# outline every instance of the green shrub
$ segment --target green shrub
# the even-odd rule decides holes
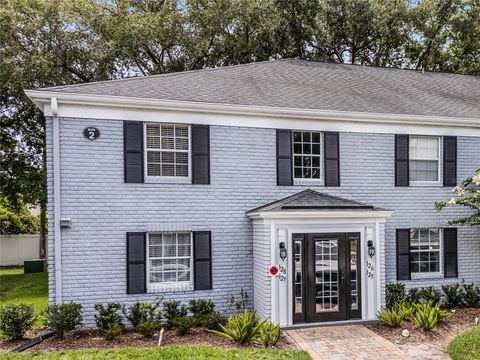
[[[180,306],[180,302],[178,301],[173,300],[171,301],[167,301],[163,303],[163,315],[166,321],[169,326],[172,326],[172,322],[174,318],[181,317],[186,317],[187,315],[188,310],[187,309],[184,305]]]
[[[157,328],[157,322],[154,322],[156,321],[150,319],[150,320],[143,321],[138,324],[135,328],[136,331],[142,334],[145,338],[149,338],[153,337]]]
[[[51,305],[47,306],[43,315],[43,321],[44,325],[50,328],[55,329],[59,338],[63,338],[65,333],[73,331],[82,324],[82,305],[72,302],[68,303]]]
[[[209,330],[210,332],[218,334],[240,344],[244,344],[250,342],[254,337],[258,335],[259,329],[264,323],[265,321],[260,322],[257,316],[256,311],[252,312],[248,312],[246,309],[242,314],[237,314],[229,317],[226,326],[220,325],[221,330]]]
[[[102,334],[106,340],[113,340],[120,336],[122,333],[123,328],[121,324],[117,323],[110,323],[106,328],[102,329]]]
[[[441,294],[440,290],[433,288],[431,285],[430,287],[420,288],[410,288],[407,298],[410,303],[414,304],[420,302],[427,303],[430,301],[435,304],[441,303],[442,294]]]
[[[196,321],[197,326],[201,326],[207,329],[212,330],[220,330],[220,325],[224,325],[226,322],[226,318],[219,313],[217,312],[213,312],[212,314],[206,315],[199,317]]]
[[[473,283],[467,284],[464,282],[462,282],[463,301],[463,305],[466,307],[479,307],[480,305],[480,289],[475,285]]]
[[[394,307],[390,309],[386,308],[380,310],[377,314],[378,319],[382,322],[381,323],[387,326],[392,327],[398,327],[402,324],[401,323],[405,318],[404,314],[400,309]]]
[[[6,335],[9,338],[14,340],[23,338],[26,332],[32,328],[36,320],[36,316],[34,314],[35,310],[33,305],[21,304],[9,304],[7,305],[0,306],[0,331]]]
[[[463,306],[464,295],[460,283],[452,283],[454,284],[442,285],[442,289],[444,296],[444,306],[448,308],[458,308]]]
[[[394,305],[400,302],[406,298],[405,284],[403,283],[392,283],[386,285],[386,305],[387,309],[391,309]]]
[[[191,317],[187,316],[181,316],[173,318],[172,323],[172,327],[176,333],[178,335],[182,335],[180,336],[186,335],[195,324],[195,319]]]
[[[122,310],[125,317],[132,325],[135,329],[140,323],[148,322],[146,321],[160,322],[162,318],[162,312],[159,310],[160,304],[159,302],[153,304],[149,303],[141,302],[136,302],[129,307],[127,312],[124,306]]]
[[[269,321],[265,321],[260,327],[257,335],[254,340],[256,342],[265,346],[273,346],[277,344],[279,340],[280,336],[280,324],[275,324]]]
[[[94,307],[98,314],[95,314],[96,325],[107,340],[111,340],[115,338],[121,334],[123,328],[122,319],[118,313],[122,307],[119,303],[110,303],[105,307],[101,304],[96,304]]]
[[[450,316],[450,313],[440,308],[440,304],[434,304],[431,300],[427,303],[418,303],[414,304],[415,310],[413,314],[408,318],[413,324],[422,329],[426,330],[430,330],[434,328],[439,321]]]
[[[196,319],[198,319],[205,316],[213,314],[215,311],[215,304],[210,300],[206,300],[201,299],[197,300],[190,300],[189,303],[189,310]]]

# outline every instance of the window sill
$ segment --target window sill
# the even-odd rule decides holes
[[[415,281],[416,280],[431,280],[442,279],[444,278],[444,274],[439,272],[434,272],[436,273],[412,273],[411,276],[411,280]]]
[[[147,286],[147,293],[160,293],[179,292],[183,292],[192,291],[195,289],[194,288],[193,284],[176,284],[166,285],[162,284],[160,285],[156,285],[152,284]]]
[[[145,179],[145,183],[169,184],[191,184],[191,178],[189,177],[165,177],[157,176],[159,177],[151,176],[146,176]]]
[[[443,184],[439,181],[431,181],[433,182],[427,181],[409,181],[409,186],[412,187],[443,187]]]
[[[310,186],[323,186],[324,184],[323,179],[301,179],[297,178],[299,179],[294,179],[293,182],[294,186],[300,186],[305,185]]]

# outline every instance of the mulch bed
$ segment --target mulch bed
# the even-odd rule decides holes
[[[89,329],[87,330],[79,330],[61,340],[55,337],[50,338],[26,351],[52,351],[69,350],[111,348],[136,347],[156,347],[158,342],[158,333],[152,338],[146,339],[140,334],[127,330],[117,339],[109,341],[104,339],[98,330]],[[202,345],[219,347],[224,348],[240,348],[241,346],[236,344],[221,336],[208,332],[202,328],[192,328],[191,332],[184,336],[176,335],[174,331],[165,329],[161,346],[186,345],[200,346]],[[28,339],[16,341],[0,341],[0,352],[7,351],[19,346],[30,339],[40,334],[31,332],[27,333]],[[283,335],[275,348],[283,349],[296,349],[296,345]],[[262,348],[261,345],[252,343],[243,347],[256,348]]]
[[[426,331],[416,328],[410,321],[404,321],[401,327],[396,328],[392,328],[385,326],[380,323],[369,324],[367,327],[376,333],[395,344],[399,345],[410,344],[431,344],[445,352],[449,342],[456,336],[467,329],[475,326],[475,317],[480,318],[480,308],[466,308],[464,309],[458,309],[453,313],[451,317],[440,322],[435,328],[430,331]],[[410,333],[408,337],[402,336],[402,330],[407,329]]]
[[[48,330],[44,329],[35,329],[37,330],[32,330],[27,332],[24,338],[25,339],[15,340],[0,340],[0,353],[2,352],[6,352],[14,349],[24,344],[28,341],[43,334],[48,332]]]

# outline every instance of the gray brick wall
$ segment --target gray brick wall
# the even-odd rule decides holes
[[[123,180],[123,129],[121,120],[89,120],[63,117],[60,121],[61,151],[61,197],[62,217],[72,218],[72,228],[62,230],[63,284],[64,301],[75,301],[83,304],[87,325],[93,324],[93,303],[116,301],[126,304],[139,300],[155,300],[156,294],[126,295],[126,245],[125,232],[130,231],[145,231],[149,228],[175,228],[187,219],[192,230],[212,230],[212,252],[213,290],[162,294],[167,299],[213,298],[220,310],[225,310],[230,296],[239,294],[241,288],[253,294],[253,250],[252,225],[245,215],[245,211],[309,187],[317,190],[394,210],[394,214],[386,224],[386,282],[395,281],[395,229],[400,227],[443,226],[455,211],[439,214],[434,210],[433,201],[451,196],[450,188],[432,187],[394,188],[394,134],[340,133],[341,170],[341,187],[306,186],[276,187],[275,129],[211,126],[211,185],[141,184],[125,184]],[[478,229],[462,228],[459,232],[459,278],[480,282],[480,234]],[[478,165],[480,138],[458,137],[458,174],[460,179],[470,175]],[[47,125],[49,220],[49,228],[53,230],[52,187],[52,126],[49,118]],[[87,126],[98,126],[102,136],[93,142],[83,138],[82,131]],[[444,283],[444,279],[415,281],[416,286]],[[49,235],[49,258],[51,267],[54,261],[53,236]],[[50,271],[50,301],[54,301],[54,272]]]

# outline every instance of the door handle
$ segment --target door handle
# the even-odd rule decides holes
[[[340,269],[339,268],[340,283],[342,283],[343,284],[345,280],[345,276],[344,272]]]

